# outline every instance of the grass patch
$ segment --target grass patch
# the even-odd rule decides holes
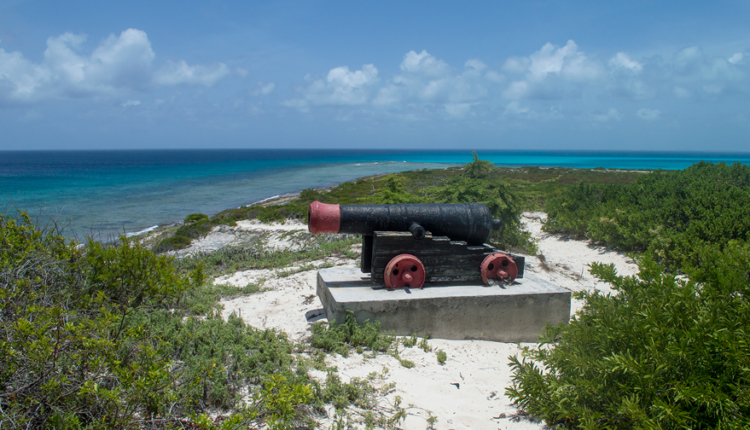
[[[214,277],[246,270],[257,269],[280,269],[295,265],[312,268],[317,266],[306,265],[306,263],[331,257],[358,258],[359,254],[351,250],[352,245],[359,243],[362,239],[358,236],[330,235],[322,235],[314,236],[305,232],[307,238],[301,250],[268,250],[260,239],[240,247],[226,247],[214,252],[188,256],[174,262],[181,270],[190,271],[200,266],[207,276]],[[291,275],[293,271],[289,270],[286,275]]]
[[[344,324],[337,324],[332,320],[330,324],[322,322],[315,323],[312,328],[311,346],[329,352],[335,352],[345,357],[349,355],[350,349],[356,349],[361,353],[365,347],[375,354],[379,352],[387,352],[396,339],[394,335],[381,334],[379,321],[371,322],[367,321],[363,324],[359,324],[354,317],[352,312],[348,312]]]

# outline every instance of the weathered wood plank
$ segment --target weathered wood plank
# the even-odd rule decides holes
[[[498,250],[489,245],[477,246],[467,246],[466,242],[460,241],[451,241],[447,236],[433,236],[429,233],[421,240],[415,240],[410,232],[391,232],[375,231],[371,240],[363,243],[371,246],[371,250],[363,250],[363,255],[367,251],[369,259],[368,269],[374,282],[382,283],[384,279],[384,271],[386,266],[394,256],[401,254],[412,254],[421,260],[425,267],[426,277],[426,282],[482,282],[480,268],[482,262],[486,256]],[[523,257],[515,257],[520,265],[519,278],[523,275]],[[363,259],[362,267],[364,272],[366,262]]]

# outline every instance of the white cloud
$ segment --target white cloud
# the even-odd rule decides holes
[[[385,106],[394,105],[398,103],[401,99],[401,92],[399,88],[395,85],[392,84],[385,87],[381,88],[378,92],[377,96],[373,99],[373,104],[377,106]]]
[[[211,86],[230,72],[225,64],[207,66],[200,65],[190,66],[185,61],[171,62],[154,73],[153,66],[155,55],[146,33],[137,29],[129,28],[117,36],[113,34],[104,39],[88,56],[82,51],[86,36],[68,33],[48,38],[42,62],[34,63],[18,52],[10,52],[0,49],[0,103],[25,103],[36,102],[52,98],[109,96],[118,97],[133,91],[144,91],[155,85],[192,84]]]
[[[244,78],[248,76],[249,72],[247,69],[240,67],[239,67],[235,69],[235,73],[242,78]]]
[[[202,85],[207,87],[211,87],[219,80],[226,76],[230,71],[228,67],[222,63],[206,66],[202,65],[190,66],[183,60],[176,62],[169,62],[162,68],[155,73],[154,82],[160,85],[177,85],[181,84],[196,85]]]
[[[256,92],[256,94],[264,95],[268,95],[272,93],[274,90],[276,86],[276,84],[272,82],[264,84],[262,82],[258,82],[259,88]]]
[[[403,73],[394,76],[387,85],[381,88],[373,103],[379,106],[391,106],[397,103],[406,103],[429,104],[436,108],[439,104],[452,103],[470,103],[487,98],[490,92],[489,87],[503,81],[503,76],[493,71],[484,72],[487,67],[483,62],[477,59],[471,59],[465,62],[463,71],[459,72],[449,66],[443,61],[424,51],[418,54],[413,50],[405,55],[400,67]]]
[[[351,71],[347,66],[342,66],[331,69],[325,80],[321,79],[313,80],[307,87],[303,89],[305,105],[303,107],[298,101],[290,100],[283,105],[297,108],[301,110],[308,109],[310,104],[317,105],[359,105],[367,103],[370,99],[371,87],[378,82],[378,69],[372,64],[364,64],[360,70]]]
[[[622,68],[627,69],[637,74],[641,72],[643,68],[642,64],[629,58],[628,55],[622,52],[618,52],[609,62],[609,66],[616,68]]]
[[[740,64],[744,58],[743,53],[735,53],[733,56],[728,59],[728,61],[732,64]]]
[[[637,116],[642,119],[648,121],[654,121],[658,119],[661,115],[661,111],[657,109],[640,108],[636,113]]]
[[[464,66],[467,69],[473,69],[477,71],[481,71],[485,69],[487,66],[481,60],[475,59],[469,59],[471,60],[467,60]]]
[[[327,82],[338,88],[356,88],[373,83],[377,80],[378,71],[373,64],[364,64],[361,70],[351,71],[346,66],[334,68],[329,71],[327,78]]]
[[[318,106],[338,106],[355,105],[360,113],[373,106],[373,114],[395,116],[399,118],[458,118],[485,117],[490,112],[502,112],[503,116],[539,120],[575,119],[590,122],[614,122],[623,120],[623,106],[617,104],[620,99],[645,100],[661,100],[690,99],[698,102],[703,99],[750,94],[750,74],[744,54],[738,53],[729,58],[707,55],[696,46],[667,54],[636,57],[621,50],[591,58],[571,39],[563,47],[548,43],[529,55],[507,58],[500,68],[493,68],[478,58],[465,59],[462,67],[454,67],[426,51],[409,51],[400,59],[399,70],[391,76],[381,76],[372,64],[355,71],[343,66],[331,69],[325,78],[314,79],[307,77],[300,96],[282,104],[306,112]],[[659,109],[644,108],[636,111],[636,117],[649,121],[662,120]],[[336,115],[341,116],[355,111],[336,109]]]
[[[680,86],[676,86],[673,88],[673,92],[676,97],[682,99],[687,99],[691,97],[692,95],[691,91],[688,90]]]
[[[411,51],[406,54],[400,66],[401,70],[407,72],[421,74],[430,77],[439,77],[447,75],[451,69],[446,63],[423,50],[419,55],[415,51]]]
[[[126,102],[122,103],[122,105],[120,106],[124,107],[137,106],[141,104],[140,100],[127,100]]]
[[[445,105],[445,109],[449,116],[457,118],[461,118],[467,115],[471,110],[471,104],[467,103],[450,103]]]
[[[112,34],[93,51],[88,67],[92,69],[94,79],[98,78],[99,81],[109,83],[114,86],[139,87],[149,82],[151,74],[151,64],[155,56],[145,32],[135,29],[129,29],[122,32],[118,38]]]
[[[571,80],[586,80],[595,79],[599,74],[599,67],[593,62],[589,61],[583,53],[578,51],[578,47],[573,40],[569,40],[564,47],[559,48],[549,43],[545,44],[541,49],[529,57],[531,61],[528,70],[531,79],[536,80],[541,80],[549,75],[554,74],[560,75]]]
[[[519,99],[525,96],[527,92],[529,85],[526,81],[517,81],[511,83],[506,89],[503,93],[503,97],[510,99]]]
[[[619,121],[623,118],[616,108],[609,108],[606,113],[594,114],[593,117],[594,121],[600,122]]]
[[[532,110],[528,107],[522,107],[518,101],[513,101],[506,105],[503,115],[508,116],[514,116],[532,119],[538,117],[537,113]]]
[[[575,98],[580,97],[584,88],[595,84],[603,75],[601,65],[591,60],[581,51],[573,40],[569,40],[562,48],[547,42],[542,48],[526,57],[512,57],[506,60],[501,69],[513,77],[512,81],[503,91],[503,97],[510,99],[532,98],[537,99],[550,99]]]
[[[506,60],[503,66],[503,70],[509,73],[514,73],[518,74],[527,71],[531,62],[530,58],[524,57],[511,57]]]
[[[288,107],[296,109],[304,113],[310,112],[309,104],[306,100],[300,99],[292,99],[286,100],[281,102],[282,105]]]

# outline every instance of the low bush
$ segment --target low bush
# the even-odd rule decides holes
[[[85,247],[69,242],[54,232],[38,231],[23,214],[18,221],[0,215],[0,404],[0,428],[231,428],[266,423],[273,428],[285,428],[302,423],[310,424],[313,405],[319,409],[327,402],[323,387],[308,376],[305,359],[295,356],[295,347],[282,332],[255,329],[233,314],[223,320],[217,300],[226,287],[206,285],[201,265],[177,268],[171,259],[154,254],[124,237],[111,246],[90,241]],[[247,395],[256,399],[246,403]]]
[[[694,281],[677,280],[651,260],[644,260],[638,277],[618,277],[612,266],[593,264],[592,273],[602,280],[611,283],[617,295],[584,292],[576,293],[577,298],[585,300],[585,305],[569,324],[546,328],[540,347],[524,348],[521,359],[510,357],[514,374],[513,385],[505,392],[517,405],[551,425],[559,425],[565,428],[612,429],[654,428],[671,429],[742,429],[750,427],[750,335],[747,330],[750,325],[750,246],[733,242],[724,250],[706,250],[713,269],[697,269],[692,273]]]
[[[493,216],[502,220],[504,228],[492,232],[488,241],[501,249],[521,250],[533,255],[537,250],[529,232],[525,231],[520,220],[522,209],[517,193],[509,183],[503,180],[487,178],[492,168],[492,163],[478,158],[474,152],[474,161],[464,166],[465,174],[450,178],[443,186],[429,190],[435,201],[441,203],[483,203],[487,205]]]
[[[540,347],[524,349],[520,358],[510,357],[515,379],[507,394],[522,408],[551,424],[566,428],[740,429],[750,427],[750,332],[750,244],[750,166],[700,163],[682,171],[657,171],[640,177],[633,184],[579,184],[546,203],[549,217],[545,230],[587,237],[620,249],[641,252],[639,277],[617,277],[612,266],[593,264],[590,272],[613,286],[614,294],[575,293],[586,304],[568,325],[546,328]],[[676,278],[674,272],[681,272],[685,278]]]
[[[195,213],[188,215],[184,220],[185,224],[203,221],[208,221],[209,219],[208,215],[203,214],[199,213]]]
[[[707,245],[723,246],[730,240],[750,241],[750,166],[737,163],[730,166],[723,163],[713,164],[701,162],[681,171],[656,171],[639,177],[636,182],[626,185],[581,184],[569,189],[560,197],[547,201],[548,220],[544,229],[548,231],[587,237],[625,251],[647,252],[658,262],[673,270],[683,270],[702,265],[702,256],[698,250]]]
[[[363,324],[359,324],[354,317],[352,312],[348,312],[344,324],[338,324],[332,320],[330,324],[322,322],[315,323],[312,328],[311,347],[319,348],[329,352],[334,352],[344,356],[348,356],[350,349],[366,347],[374,353],[387,351],[396,340],[395,336],[381,333],[379,321],[371,322],[367,321]]]
[[[0,426],[23,427],[46,427],[54,424],[59,427],[131,427],[157,416],[163,419],[170,404],[180,401],[191,389],[189,381],[181,381],[148,329],[135,321],[146,312],[157,312],[175,305],[179,297],[193,285],[202,282],[200,270],[193,272],[193,280],[177,275],[169,262],[122,238],[118,247],[109,247],[93,242],[82,248],[54,233],[36,230],[24,214],[19,222],[0,215],[0,340]],[[173,417],[196,408],[195,403],[185,402],[185,410],[173,411]]]

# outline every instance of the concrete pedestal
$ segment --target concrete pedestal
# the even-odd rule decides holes
[[[517,279],[513,285],[503,287],[476,285],[428,285],[421,289],[411,288],[388,290],[383,286],[372,284],[369,274],[364,274],[358,269],[330,268],[318,272],[317,291],[329,319],[342,323],[346,319],[347,311],[351,311],[358,322],[379,320],[383,331],[393,332],[397,335],[428,334],[434,338],[463,340],[472,339],[506,342],[537,342],[545,324],[556,324],[568,322],[570,317],[571,295],[569,291],[527,273],[523,279]]]

